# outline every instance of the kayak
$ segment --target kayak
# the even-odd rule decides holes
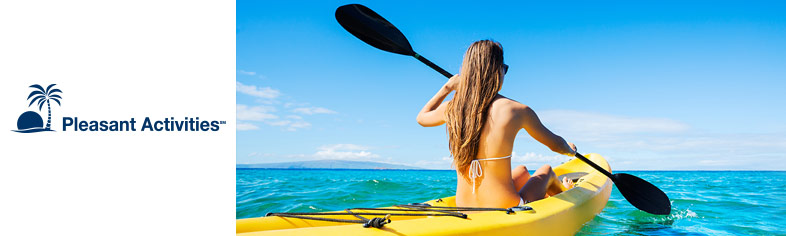
[[[578,159],[573,159],[553,168],[561,180],[563,176],[573,179],[575,187],[564,192],[541,200],[529,203],[512,211],[474,211],[465,215],[466,218],[450,216],[418,216],[390,214],[386,216],[390,221],[378,228],[366,227],[358,223],[336,222],[280,216],[271,216],[236,220],[236,233],[243,236],[262,235],[317,235],[321,236],[336,235],[348,236],[353,235],[573,235],[586,223],[603,210],[610,196],[613,183],[610,179]],[[425,202],[418,205],[438,207],[455,207],[455,197],[446,197]],[[396,213],[408,213],[412,207],[391,206],[374,210],[352,209],[353,213],[379,212],[386,209]],[[597,154],[590,154],[585,157],[610,172],[610,166],[602,156]],[[338,211],[344,215],[329,216],[334,219],[357,220],[358,218],[352,215],[346,215],[346,211]],[[376,216],[364,216],[370,218]]]

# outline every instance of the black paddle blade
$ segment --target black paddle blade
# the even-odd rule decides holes
[[[660,215],[666,215],[670,214],[671,206],[670,200],[667,195],[654,185],[642,179],[635,176],[623,173],[614,174],[613,180],[619,190],[628,202],[640,210],[653,214]]]
[[[360,4],[350,4],[339,7],[336,11],[335,16],[340,25],[349,32],[361,40],[372,46],[382,50],[403,55],[414,56],[415,54],[410,44],[404,35],[392,24],[370,9]]]

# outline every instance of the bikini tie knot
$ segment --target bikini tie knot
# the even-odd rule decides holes
[[[472,193],[475,194],[476,184],[475,180],[477,177],[481,177],[483,173],[482,168],[480,165],[479,161],[477,159],[471,161],[469,172],[471,180],[472,180],[472,184],[473,190],[472,188]]]
[[[476,183],[475,179],[482,176],[483,175],[483,171],[479,161],[483,161],[498,160],[504,159],[511,158],[511,155],[508,155],[508,156],[493,158],[475,159],[471,161],[469,171],[470,178],[472,179],[473,190],[472,193],[475,194],[476,188]]]

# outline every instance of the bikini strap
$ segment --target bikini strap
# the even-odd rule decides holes
[[[512,155],[507,155],[509,156],[500,157],[492,158],[476,159],[475,160],[483,161],[488,160],[495,160],[504,159],[511,158]]]
[[[479,161],[494,160],[504,159],[511,158],[512,155],[509,155],[509,156],[493,158],[475,159],[471,161],[469,172],[471,180],[472,180],[473,189],[472,193],[475,194],[476,184],[475,185],[475,180],[477,177],[481,177],[483,174],[482,168]]]

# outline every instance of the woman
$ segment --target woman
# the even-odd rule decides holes
[[[523,128],[536,140],[549,147],[552,151],[574,157],[576,150],[575,145],[554,134],[544,127],[533,110],[527,106],[498,94],[508,67],[504,64],[502,47],[499,43],[488,40],[474,42],[468,49],[464,57],[460,73],[452,77],[426,104],[417,116],[417,122],[424,127],[438,126],[446,122],[450,150],[454,158],[453,163],[457,170],[457,182],[456,205],[468,207],[501,207],[506,208],[524,204],[557,194],[571,187],[573,182],[565,178],[561,183],[549,165],[544,165],[530,176],[526,167],[521,165],[512,170],[510,159],[515,137],[519,130]],[[448,94],[457,91],[451,101],[442,102]]]

